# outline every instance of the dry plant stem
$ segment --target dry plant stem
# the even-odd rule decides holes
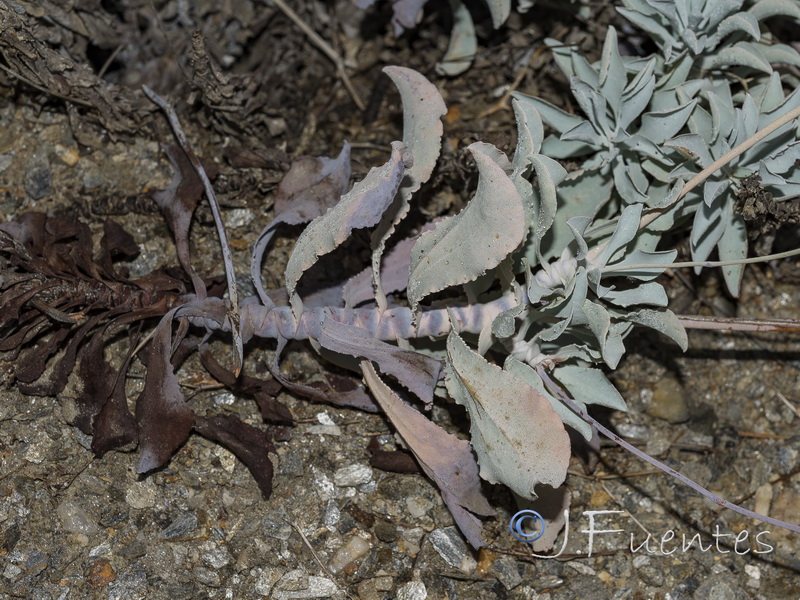
[[[782,259],[800,255],[800,247],[796,249],[780,253],[743,259],[732,261],[691,261],[672,263],[664,263],[656,265],[659,268],[667,269],[701,267],[710,268],[759,263]],[[601,270],[603,274],[614,272],[652,269],[655,265],[641,264],[629,264],[605,267]]]
[[[219,206],[211,183],[200,161],[194,153],[181,125],[176,113],[171,105],[147,86],[142,86],[143,91],[148,97],[152,101],[164,111],[176,137],[180,145],[202,182],[214,219],[222,251],[230,304],[228,311],[228,316],[234,341],[234,372],[238,377],[243,361],[243,347],[240,324],[238,291],[231,252],[224,224],[219,210]]]
[[[583,409],[558,385],[550,377],[546,370],[540,365],[536,369],[548,389],[569,407],[573,411],[607,437],[641,459],[669,474],[716,504],[750,518],[800,533],[800,526],[751,511],[721,498],[694,481],[635,447],[619,437],[593,418]]]
[[[685,183],[677,197],[667,205],[653,209],[646,214],[642,216],[639,227],[640,230],[656,219],[665,211],[673,206],[682,199],[691,191],[718,170],[762,140],[783,126],[800,116],[800,106],[780,117],[728,152]]]
[[[800,322],[789,320],[765,319],[750,319],[715,317],[707,317],[688,315],[678,315],[677,318],[682,326],[689,329],[722,330],[726,331],[781,332],[789,332],[800,333]]]
[[[338,74],[359,110],[364,111],[366,106],[358,94],[347,74],[345,65],[343,60],[339,54],[318,34],[305,22],[282,0],[271,0],[286,16],[296,24],[311,41],[315,45],[335,64]]]

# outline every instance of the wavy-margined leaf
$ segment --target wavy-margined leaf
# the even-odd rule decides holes
[[[394,377],[405,387],[428,405],[432,403],[434,389],[437,383],[442,366],[440,360],[375,339],[361,328],[337,322],[329,317],[322,324],[322,335],[317,339],[323,347],[338,353],[366,359],[376,363],[381,371]]]
[[[526,234],[525,211],[522,198],[513,182],[501,167],[480,149],[479,145],[473,144],[468,148],[472,153],[478,167],[479,179],[476,194],[459,214],[442,220],[433,230],[422,235],[413,248],[409,278],[408,297],[413,311],[423,297],[454,285],[463,284],[474,280],[488,270],[497,266],[506,257],[520,246]]]
[[[405,403],[382,381],[368,360],[361,363],[365,380],[377,401],[426,473],[437,485],[459,528],[474,548],[483,546],[481,521],[474,515],[488,516],[495,514],[482,492],[476,461],[468,442],[448,433],[425,417],[421,413]]]
[[[564,481],[570,457],[569,439],[560,418],[554,411],[548,400],[531,387],[501,368],[490,364],[480,355],[469,349],[457,333],[451,332],[447,340],[447,352],[446,383],[448,391],[455,400],[466,407],[470,416],[471,443],[477,454],[482,478],[493,483],[503,483],[522,497],[536,498],[534,487],[541,482],[556,487]]]
[[[318,257],[330,252],[346,241],[354,229],[371,227],[377,224],[386,208],[391,204],[400,185],[405,171],[404,160],[405,146],[399,142],[392,142],[392,154],[388,162],[380,168],[372,168],[363,180],[357,183],[338,203],[325,214],[313,220],[300,236],[285,269],[286,287],[291,297],[294,310],[298,315],[302,310],[302,302],[296,297],[295,290],[298,282],[303,273],[317,262]]]
[[[378,305],[382,309],[386,308],[385,294],[392,290],[383,289],[381,270],[381,263],[386,244],[398,224],[409,212],[411,196],[430,178],[440,153],[443,130],[441,118],[446,112],[446,107],[438,89],[423,76],[412,69],[401,67],[386,67],[382,70],[390,77],[401,95],[404,119],[403,142],[412,156],[413,162],[407,169],[399,188],[399,192],[393,203],[387,210],[372,235],[372,280]]]
[[[346,193],[351,173],[350,160],[350,144],[345,142],[337,158],[302,156],[294,160],[289,170],[279,184],[275,200],[275,217],[262,232],[254,245],[251,257],[251,278],[261,301],[267,306],[273,306],[263,285],[261,274],[261,268],[265,251],[280,224],[284,223],[292,225],[306,223],[323,214],[340,200],[342,195]]]

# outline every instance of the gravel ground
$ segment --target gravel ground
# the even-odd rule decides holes
[[[113,452],[94,460],[87,437],[67,423],[78,391],[72,384],[57,398],[22,396],[14,386],[11,363],[4,363],[0,408],[0,598],[63,599],[342,598],[420,600],[424,599],[699,598],[705,599],[800,598],[800,537],[722,509],[612,444],[604,445],[599,465],[589,475],[575,458],[566,483],[572,495],[568,540],[558,558],[537,558],[509,533],[508,522],[517,508],[505,489],[489,490],[497,515],[486,522],[489,546],[477,554],[467,548],[436,488],[422,475],[389,473],[371,468],[365,446],[374,436],[389,449],[397,442],[383,417],[281,395],[298,422],[289,440],[278,442],[274,494],[265,502],[249,472],[226,449],[193,435],[167,466],[145,477],[136,476],[136,452]],[[800,453],[797,337],[784,334],[727,334],[692,332],[686,355],[664,340],[641,334],[631,338],[629,354],[613,377],[631,411],[603,415],[623,437],[725,498],[787,521],[800,522]],[[108,211],[135,237],[143,252],[129,267],[140,274],[177,261],[166,225],[157,213],[146,209],[147,192],[167,186],[171,173],[155,134],[148,129],[119,139],[99,136],[95,145],[77,141],[76,126],[63,103],[25,87],[0,87],[0,207],[8,219],[29,210],[81,215],[97,235]],[[271,194],[281,169],[223,169],[218,182],[238,267],[246,270],[249,245],[270,217]],[[796,263],[748,271],[737,310],[740,317],[799,318]],[[228,412],[257,427],[263,423],[256,404],[222,389],[211,389],[200,363],[191,358],[180,372],[196,411]],[[332,154],[352,123],[341,108],[338,116],[317,122],[303,152]],[[499,144],[513,125],[503,112],[483,120],[448,124],[449,139],[459,145],[483,128],[485,138]],[[356,171],[365,171],[381,153],[370,144],[398,130],[396,100],[383,104],[375,135],[354,151]],[[194,260],[201,273],[219,272],[219,256],[212,226],[204,219],[193,230]],[[283,370],[295,380],[310,381],[325,370],[303,344],[295,344],[284,357]],[[222,147],[218,131],[205,140],[196,122],[189,133],[206,157]],[[723,300],[713,277],[698,281],[697,299],[707,304]],[[267,343],[248,350],[247,366],[258,372],[275,347]],[[127,385],[129,399],[140,392],[144,367],[136,362]],[[277,274],[292,242],[279,239],[269,271]],[[444,426],[459,427],[459,412],[440,408],[433,415]],[[687,301],[678,282],[670,283],[674,301],[700,311],[695,295]],[[457,154],[451,153],[437,178],[461,174]],[[452,106],[470,83],[455,82],[446,99]],[[293,113],[289,110],[283,149],[291,151]],[[107,348],[106,360],[120,362],[120,339]],[[333,111],[347,103],[347,93],[337,86]],[[213,346],[218,357],[230,351],[221,340]],[[458,189],[438,198],[457,204]],[[515,34],[529,35],[522,23]]]

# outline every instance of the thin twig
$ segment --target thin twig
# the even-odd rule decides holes
[[[271,0],[285,15],[297,25],[310,40],[320,50],[335,64],[337,72],[359,110],[364,111],[366,106],[358,94],[348,76],[344,62],[340,55],[318,34],[292,9],[282,0]]]
[[[750,518],[800,533],[800,526],[758,513],[734,504],[721,498],[679,472],[654,458],[622,439],[592,417],[571,398],[563,389],[552,380],[544,368],[540,365],[536,369],[548,389],[570,408],[574,412],[594,427],[604,435],[641,459],[669,474],[716,504]]]
[[[693,329],[736,331],[775,332],[791,332],[796,333],[800,332],[800,322],[792,320],[768,319],[753,319],[718,317],[709,317],[690,315],[676,315],[682,327]]]
[[[234,373],[238,378],[243,362],[243,345],[241,333],[238,292],[231,250],[217,200],[211,183],[199,159],[194,153],[181,125],[176,113],[170,104],[145,85],[141,88],[149,98],[164,111],[176,137],[180,145],[204,186],[205,192],[213,215],[222,252],[230,303],[227,313],[234,342]]]
[[[645,227],[686,196],[689,192],[702,183],[715,172],[780,128],[800,116],[800,107],[797,107],[760,130],[746,140],[723,155],[684,184],[678,196],[667,205],[651,209],[648,213],[642,216],[639,227],[640,230]]]
[[[322,561],[308,539],[299,526],[295,522],[285,519],[283,520],[290,525],[298,534],[305,545],[311,553],[318,565],[339,590],[340,590],[351,600],[352,600],[352,596],[338,584],[334,575]]]
[[[774,254],[729,261],[692,261],[669,263],[645,264],[626,264],[607,266],[602,269],[603,274],[613,272],[643,270],[684,268],[695,267],[700,267],[711,268],[760,263],[787,258],[800,255],[800,247],[792,250]]]

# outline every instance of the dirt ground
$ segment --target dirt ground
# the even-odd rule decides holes
[[[228,450],[194,434],[165,467],[145,477],[137,476],[135,451],[113,451],[95,460],[90,438],[71,424],[77,392],[72,381],[58,397],[22,395],[16,387],[14,358],[3,361],[0,412],[0,598],[64,599],[301,598],[413,599],[708,598],[800,598],[800,537],[723,510],[612,444],[604,445],[599,465],[589,474],[575,458],[567,482],[572,494],[568,543],[558,559],[537,558],[508,532],[509,517],[518,510],[506,490],[489,490],[497,515],[485,522],[489,546],[477,554],[467,548],[435,486],[422,475],[384,472],[370,466],[367,445],[372,438],[391,448],[394,434],[384,417],[281,394],[297,425],[278,440],[273,496],[264,501],[255,480]],[[513,17],[496,32],[475,2],[480,51],[471,69],[456,78],[439,77],[433,67],[446,49],[450,24],[445,2],[431,1],[419,29],[394,37],[388,2],[360,12],[351,0],[290,2],[304,23],[328,42],[347,64],[351,92],[332,63],[283,11],[268,2],[245,0],[0,1],[0,208],[6,221],[32,210],[81,218],[99,241],[105,218],[112,218],[131,234],[142,252],[125,266],[138,276],[178,262],[169,230],[151,195],[169,185],[173,173],[162,144],[175,142],[164,116],[140,91],[144,84],[172,101],[196,152],[218,171],[214,184],[228,227],[240,281],[247,281],[250,247],[271,217],[275,188],[296,156],[336,156],[346,139],[351,143],[355,180],[387,158],[390,142],[403,135],[399,97],[380,68],[392,64],[415,68],[436,84],[448,105],[443,155],[419,209],[421,220],[458,210],[476,187],[476,174],[463,149],[479,139],[512,153],[516,132],[506,93],[512,87],[569,107],[568,86],[541,45],[546,36],[577,45],[590,57],[597,57],[607,26],[618,19],[611,6],[597,4],[590,19],[548,8]],[[726,499],[788,521],[800,522],[800,437],[797,433],[800,366],[796,335],[692,333],[687,354],[654,335],[634,334],[622,366],[612,375],[631,411],[603,416],[619,434]],[[715,276],[672,278],[667,283],[676,313],[729,312],[745,317],[800,319],[797,261],[748,269],[739,301],[726,298]],[[254,401],[215,384],[194,355],[178,373],[196,413],[225,412],[257,427],[265,424]],[[203,277],[223,272],[211,213],[202,205],[192,230],[192,260]],[[317,381],[327,369],[299,342],[284,355],[282,369],[295,382]],[[288,228],[270,252],[264,279],[277,286],[296,232]],[[262,374],[275,345],[267,342],[248,347],[246,370]],[[141,390],[145,366],[134,360],[125,386],[131,402]],[[118,365],[125,340],[111,339],[104,358]],[[435,420],[456,427],[451,411],[435,409]],[[230,347],[223,338],[213,344],[215,356],[226,357]],[[345,259],[360,267],[361,254]]]

